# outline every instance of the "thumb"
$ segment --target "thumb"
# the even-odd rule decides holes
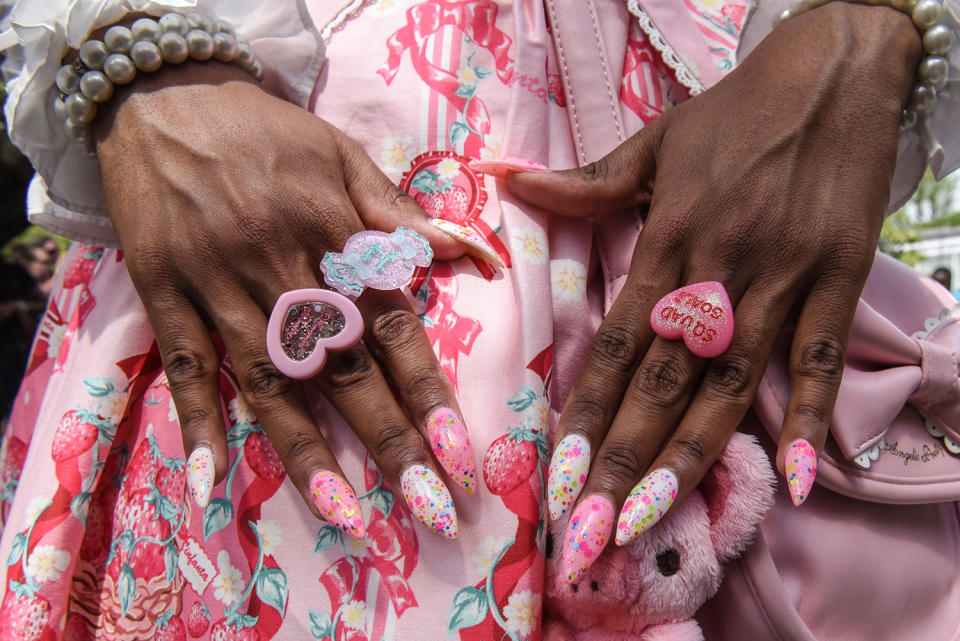
[[[426,238],[434,253],[435,259],[450,260],[463,256],[471,248],[431,223],[431,219],[410,196],[390,180],[364,151],[360,145],[340,132],[337,141],[343,163],[344,179],[347,192],[365,228],[392,232],[399,226],[410,228]]]
[[[649,202],[656,172],[656,159],[664,129],[661,117],[642,129],[601,159],[579,168],[541,173],[509,173],[506,179],[508,187],[515,196],[546,211],[573,217],[595,216],[614,210]]]

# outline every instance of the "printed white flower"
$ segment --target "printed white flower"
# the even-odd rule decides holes
[[[540,229],[533,227],[524,227],[519,229],[511,237],[510,241],[511,247],[519,253],[521,258],[535,265],[541,265],[546,264],[548,254],[546,237]]]
[[[66,325],[56,325],[50,332],[48,340],[47,355],[48,358],[56,358],[58,354],[67,330]]]
[[[382,148],[380,159],[384,172],[390,172],[401,173],[407,169],[415,154],[412,140],[409,135],[399,134],[383,139]]]
[[[442,179],[449,180],[455,178],[460,171],[461,166],[459,162],[451,158],[446,158],[437,163],[437,173]]]
[[[489,572],[497,555],[501,552],[509,540],[505,538],[499,538],[491,536],[487,536],[481,543],[478,548],[474,551],[473,560],[480,575],[486,576]]]
[[[127,401],[127,396],[125,392],[119,390],[115,390],[103,398],[99,407],[98,414],[116,425],[123,417],[126,407]]]
[[[549,411],[550,407],[548,402],[543,397],[537,397],[527,409],[525,415],[526,421],[526,427],[531,430],[546,431],[548,425]]]
[[[551,274],[551,282],[553,294],[562,300],[575,301],[583,297],[586,283],[586,267],[578,261],[567,259],[550,260]]]
[[[481,159],[486,160],[499,159],[502,155],[503,140],[500,134],[484,136],[484,142],[485,146],[481,149]]]
[[[256,530],[260,537],[263,554],[269,556],[275,552],[282,542],[282,532],[280,527],[274,522],[270,520],[262,519],[255,523]]]
[[[31,524],[35,522],[50,503],[50,501],[47,497],[39,496],[33,497],[28,505],[26,514],[27,522]]]
[[[403,4],[402,0],[380,0],[368,10],[374,15],[380,16],[394,14],[400,9]]]
[[[214,596],[226,606],[229,606],[241,598],[245,586],[240,571],[231,564],[229,553],[225,550],[221,550],[217,556],[218,574],[214,580],[213,585],[215,589]]]
[[[341,621],[347,626],[355,629],[362,630],[365,625],[366,619],[366,605],[364,601],[359,601],[353,600],[346,604],[343,608],[341,617]]]
[[[460,83],[468,85],[473,84],[477,78],[476,74],[472,68],[466,67],[459,69],[457,76]]]
[[[245,422],[251,424],[256,423],[256,418],[242,394],[238,394],[236,398],[230,401],[228,405],[230,419],[237,423],[241,423]]]
[[[33,550],[28,559],[26,573],[38,583],[57,580],[70,563],[70,556],[67,552],[57,549],[51,545],[40,545]]]
[[[348,535],[344,535],[342,538],[342,548],[347,555],[354,557],[363,557],[367,555],[367,543],[366,539],[360,539],[356,537]]]
[[[529,638],[535,628],[539,617],[541,606],[541,600],[539,595],[535,595],[530,589],[522,592],[511,594],[507,605],[503,610],[503,615],[506,619],[506,627],[508,631],[516,633],[522,638]]]
[[[170,397],[168,405],[168,419],[170,422],[179,424],[178,412],[172,397]]]

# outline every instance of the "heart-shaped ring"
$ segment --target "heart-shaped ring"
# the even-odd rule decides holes
[[[690,351],[703,358],[712,358],[720,355],[727,349],[733,337],[734,323],[732,304],[722,284],[714,280],[685,286],[673,291],[660,299],[651,312],[650,320],[653,330],[661,337],[672,340],[682,338]]]
[[[325,363],[328,350],[344,350],[356,344],[363,335],[363,319],[355,304],[345,296],[328,290],[312,288],[288,291],[282,294],[275,305],[268,323],[266,340],[269,357],[280,372],[292,378],[302,380],[311,378],[321,371]]]

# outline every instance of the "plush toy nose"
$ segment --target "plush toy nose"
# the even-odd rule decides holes
[[[599,591],[599,585],[597,581],[591,581],[590,586],[592,591],[596,592]]]

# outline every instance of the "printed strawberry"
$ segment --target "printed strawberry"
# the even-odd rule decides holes
[[[741,27],[745,11],[745,7],[734,4],[726,4],[721,9],[721,14],[732,22],[738,31]]]
[[[149,489],[143,488],[129,494],[125,488],[117,502],[114,532],[121,534],[130,529],[132,535],[128,543],[147,537],[162,541],[169,537],[171,530],[170,522],[158,516],[156,507],[148,501],[153,497]],[[123,563],[128,563],[135,576],[148,579],[165,573],[164,548],[150,540],[142,540],[136,543],[129,556],[122,549],[123,541],[115,540],[114,558],[106,571],[116,578],[119,578],[120,568]]]
[[[421,191],[416,194],[414,198],[421,208],[433,219],[443,218],[445,206],[445,200],[443,194],[439,191],[431,193]]]
[[[93,636],[84,618],[75,611],[68,616],[62,639],[65,641],[91,641]]]
[[[196,638],[203,636],[207,631],[209,624],[209,614],[205,605],[201,602],[195,602],[192,607],[187,623],[187,631],[191,637]]]
[[[214,623],[211,629],[209,639],[211,641],[259,641],[260,637],[259,633],[254,627],[239,627],[236,625],[228,624],[224,618]]]
[[[443,219],[458,224],[466,224],[468,214],[469,196],[466,190],[457,185],[453,185],[443,192]]]
[[[2,466],[0,470],[0,492],[5,492],[9,490],[11,496],[18,483],[27,451],[27,447],[22,440],[12,435],[8,435],[4,443],[4,454]]]
[[[180,618],[175,616],[167,618],[164,616],[158,620],[154,630],[153,641],[186,641],[186,631],[183,623]]]
[[[548,93],[554,103],[561,107],[565,107],[566,103],[564,89],[561,76],[560,74],[551,74],[547,73]]]
[[[102,249],[89,248],[77,255],[68,267],[66,271],[62,285],[63,289],[69,289],[81,284],[86,284],[90,282],[94,270],[103,253]]]
[[[20,593],[11,589],[7,591],[0,608],[0,641],[38,641],[45,633],[50,614],[50,605],[46,599],[38,595],[32,595],[21,588]]]
[[[80,550],[80,557],[89,562],[93,567],[102,568],[108,554],[108,548],[113,522],[113,516],[119,490],[112,484],[102,490],[95,493],[88,508],[86,523]]]
[[[53,439],[51,455],[55,462],[60,462],[79,455],[88,450],[96,443],[98,435],[98,429],[96,425],[90,422],[91,418],[86,412],[75,410],[69,410],[62,417]]]
[[[538,449],[534,441],[537,436],[532,431],[519,428],[509,428],[508,433],[497,438],[489,447],[484,457],[483,472],[485,482],[491,493],[502,496],[514,489],[529,477],[534,471],[538,462]]]
[[[274,448],[267,437],[263,432],[253,432],[246,438],[244,449],[245,460],[250,468],[260,477],[271,482],[278,483],[285,477],[285,470]]]

